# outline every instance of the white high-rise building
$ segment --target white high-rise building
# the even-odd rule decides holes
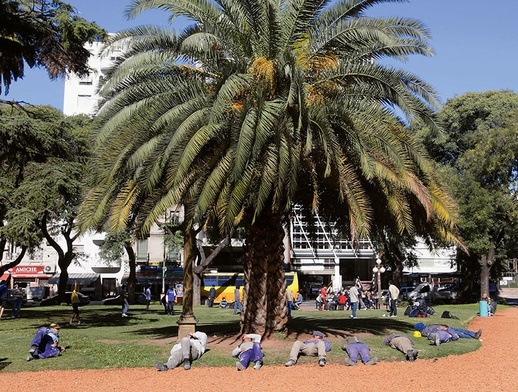
[[[90,75],[80,78],[76,75],[71,73],[67,75],[65,82],[64,93],[64,100],[63,113],[66,115],[72,115],[81,114],[94,115],[97,109],[98,102],[99,98],[97,94],[99,83],[107,70],[122,53],[127,47],[127,40],[126,43],[120,43],[112,46],[108,51],[104,52],[105,44],[101,42],[86,43],[85,46],[91,54],[88,64],[91,70]]]

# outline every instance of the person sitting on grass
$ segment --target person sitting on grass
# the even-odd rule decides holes
[[[166,364],[155,362],[155,367],[160,371],[166,371],[175,368],[183,363],[185,371],[191,369],[191,362],[201,357],[204,353],[206,349],[207,335],[203,332],[197,331],[192,334],[187,335],[181,339],[180,343],[175,344],[171,350],[169,358]]]
[[[327,340],[323,338],[323,333],[319,331],[314,331],[312,335],[313,338],[311,340],[307,340],[303,342],[297,340],[293,345],[289,357],[289,361],[285,363],[285,366],[288,367],[295,365],[297,362],[299,355],[318,356],[318,362],[319,366],[325,366],[326,362],[326,352],[331,350],[331,345]]]
[[[39,328],[35,336],[31,342],[31,347],[27,361],[30,361],[34,359],[44,359],[54,357],[59,355],[65,351],[65,347],[59,346],[59,333],[60,327],[58,324],[52,323],[49,328],[43,327]]]
[[[250,362],[255,362],[253,369],[258,370],[262,367],[263,360],[263,356],[261,346],[260,347],[261,336],[257,334],[244,334],[242,337],[242,343],[235,348],[232,352],[232,356],[240,359],[236,363],[237,370],[240,371],[247,369]]]

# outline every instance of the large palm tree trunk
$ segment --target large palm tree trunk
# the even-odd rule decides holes
[[[244,270],[245,278],[244,313],[242,323],[242,331],[258,333],[264,335],[268,335],[274,332],[282,331],[286,328],[287,318],[285,295],[285,283],[283,266],[284,250],[284,235],[282,214],[264,211],[254,224],[246,226],[246,235],[247,239]]]

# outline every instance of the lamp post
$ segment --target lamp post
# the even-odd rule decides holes
[[[377,274],[377,280],[378,302],[377,307],[380,308],[380,302],[382,298],[381,295],[381,274],[385,272],[386,268],[382,266],[382,262],[379,256],[376,260],[376,266],[372,269],[375,274]]]

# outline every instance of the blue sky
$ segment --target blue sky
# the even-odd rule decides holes
[[[442,102],[449,98],[469,92],[481,92],[491,90],[509,89],[518,92],[518,24],[515,20],[518,16],[518,0],[411,0],[406,3],[391,3],[374,6],[367,14],[371,16],[401,16],[417,19],[425,23],[431,31],[432,37],[431,44],[437,54],[433,57],[411,57],[409,61],[398,66],[407,69],[422,78],[436,89]],[[124,9],[132,2],[129,0],[68,0],[86,20],[93,21],[110,32],[116,32],[126,28],[144,24],[163,25],[168,23],[168,15],[162,11],[148,11],[129,21],[124,17]],[[27,70],[24,79],[13,83],[7,96],[2,96],[3,99],[23,101],[38,105],[48,104],[62,110],[63,102],[64,80],[49,81],[45,70]],[[183,26],[175,22],[172,27],[179,31]]]

